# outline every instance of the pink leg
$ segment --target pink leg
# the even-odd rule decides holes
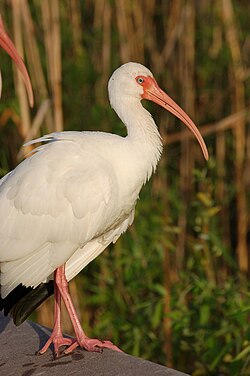
[[[54,285],[55,294],[54,303],[54,327],[52,333],[50,337],[43,347],[38,351],[38,354],[43,354],[48,350],[49,346],[53,343],[54,347],[54,354],[55,358],[59,357],[60,353],[59,352],[59,348],[62,346],[68,346],[72,345],[75,341],[75,339],[67,338],[63,337],[61,326],[61,295],[56,283],[57,275],[57,269],[54,274],[54,280],[55,278]]]
[[[82,347],[88,351],[92,351],[101,352],[103,348],[107,348],[112,349],[116,351],[123,352],[119,348],[109,341],[101,341],[97,339],[92,339],[87,337],[82,328],[79,320],[69,293],[68,287],[68,283],[66,279],[65,272],[65,266],[57,268],[56,278],[55,283],[56,283],[64,302],[72,323],[76,336],[76,341],[67,348],[63,353],[67,354],[71,352],[78,346]]]

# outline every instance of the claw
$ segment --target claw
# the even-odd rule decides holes
[[[120,349],[110,341],[101,341],[97,339],[93,339],[86,337],[84,339],[78,340],[70,346],[63,352],[65,355],[70,353],[76,349],[79,346],[90,352],[102,352],[104,348],[112,349],[113,350],[119,352],[124,352]]]
[[[47,351],[51,344],[53,344],[54,348],[54,359],[58,359],[60,356],[64,354],[64,352],[63,350],[61,354],[60,351],[60,347],[65,346],[72,346],[76,341],[76,339],[70,338],[66,338],[60,335],[56,335],[52,333],[50,337],[45,344],[37,353],[38,355],[42,355],[43,354]]]

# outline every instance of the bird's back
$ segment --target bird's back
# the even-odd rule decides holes
[[[59,266],[67,262],[69,280],[83,267],[100,253],[109,243],[113,241],[132,223],[134,206],[136,198],[128,199],[126,206],[119,193],[119,174],[116,170],[116,165],[110,158],[110,145],[120,143],[118,136],[89,132],[85,134],[74,132],[64,132],[45,138],[53,141],[45,145],[40,146],[34,154],[25,160],[2,181],[0,187],[0,228],[1,296],[5,297],[17,286],[21,283],[27,286],[35,286],[51,277],[54,270]]]

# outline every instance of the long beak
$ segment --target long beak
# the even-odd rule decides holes
[[[25,85],[27,90],[30,106],[33,107],[34,101],[33,93],[31,84],[28,72],[22,59],[11,40],[7,34],[5,30],[1,16],[0,17],[0,45],[8,54],[16,64],[20,71],[24,79]]]
[[[198,129],[188,115],[160,88],[154,78],[148,76],[146,80],[146,84],[144,87],[144,92],[141,98],[150,100],[158,104],[170,112],[177,117],[190,129],[197,139],[201,147],[204,156],[207,161],[209,157],[207,148],[205,143]]]

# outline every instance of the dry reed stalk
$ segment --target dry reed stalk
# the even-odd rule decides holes
[[[103,104],[106,103],[107,96],[106,95],[106,90],[108,79],[110,74],[111,56],[111,22],[112,12],[111,8],[110,3],[105,1],[103,4],[103,8],[101,13],[101,17],[98,23],[98,27],[102,30],[102,39],[101,48],[98,46],[95,50],[95,59],[99,62],[94,66],[98,67],[99,72],[101,77],[97,80],[95,87],[95,95],[98,102]],[[103,124],[105,130],[110,130],[108,125],[104,120]],[[100,50],[101,49],[101,60],[100,57]],[[96,11],[95,13],[99,13],[100,9],[98,12]],[[98,7],[100,7],[100,3]]]
[[[49,78],[53,99],[54,126],[54,130],[58,132],[63,131],[63,119],[62,100],[61,77],[62,64],[61,59],[61,44],[60,25],[59,4],[58,0],[51,2],[47,0],[41,1],[41,6],[43,26],[44,31],[45,45]]]
[[[103,14],[103,30],[102,51],[102,78],[104,82],[104,84],[106,84],[109,76],[111,60],[111,15],[112,17],[111,7],[109,2],[105,2]]]
[[[103,16],[105,4],[106,0],[102,0],[94,2],[94,15],[93,26],[93,30],[95,33],[95,35],[99,35],[102,32],[103,28]],[[100,73],[101,73],[102,67],[102,60],[100,57],[100,50],[104,47],[102,46],[101,45],[101,39],[96,37],[96,40],[93,47],[93,52],[91,58],[96,71]],[[96,94],[97,100],[98,100],[99,91],[97,90],[95,94]]]
[[[49,99],[47,99],[43,101],[39,107],[33,120],[30,128],[28,132],[24,141],[24,142],[28,142],[30,140],[34,139],[37,135],[38,134],[49,110],[51,105],[51,103]]]
[[[81,5],[79,0],[68,0],[68,3],[70,11],[72,29],[73,43],[73,44],[75,55],[80,57],[83,56],[83,52],[84,52],[82,43],[83,39],[83,32],[81,16]]]
[[[102,17],[103,11],[106,1],[107,0],[102,0],[98,1],[95,1],[94,4],[94,15],[93,26],[94,30],[101,30],[102,26]]]
[[[145,49],[145,37],[147,37],[146,29],[144,23],[144,13],[143,9],[144,5],[142,1],[132,1],[131,7],[132,15],[134,21],[135,35],[136,36],[135,40],[136,44],[135,49],[136,56],[135,57],[136,61],[137,61],[143,64],[144,63]]]
[[[19,71],[15,67],[16,78],[16,82],[15,80],[17,94],[19,99],[21,116],[21,120],[20,124],[19,131],[23,139],[25,138],[30,128],[30,117],[29,106],[25,86],[23,80]],[[12,8],[13,20],[14,42],[17,49],[22,57],[23,55],[22,29],[21,10],[22,4],[22,0],[12,0],[11,2]]]
[[[119,43],[120,57],[122,64],[131,60],[131,51],[130,46],[128,43],[127,37],[129,33],[133,33],[132,32],[129,28],[127,16],[127,9],[126,4],[127,3],[122,0],[117,0],[115,1],[116,11],[116,18],[117,26],[119,34]]]
[[[221,233],[223,238],[223,242],[229,249],[230,245],[230,222],[229,207],[225,201],[226,193],[226,188],[225,184],[226,178],[226,136],[225,132],[216,132],[216,140],[215,138],[216,146],[215,150],[216,156],[216,170],[217,176],[215,188],[215,198],[216,202],[221,208],[219,218],[221,225]],[[221,2],[216,2],[212,10],[212,16],[217,22],[213,28],[213,37],[211,45],[209,49],[209,57],[214,61],[217,57],[221,50],[223,41],[222,38],[223,34],[221,20],[220,22],[221,6]],[[213,97],[213,102],[212,104],[213,112],[217,114],[217,116],[222,116],[223,112],[223,92],[218,90],[217,90],[215,95]],[[221,266],[224,272],[219,275],[227,275],[227,266],[225,262]]]
[[[176,0],[178,1],[171,2],[169,11],[168,22],[165,28],[166,31],[165,44],[162,51],[162,55],[164,59],[164,64],[166,64],[170,58],[173,52],[177,42],[183,32],[184,23],[182,20],[183,17],[185,17],[185,10],[182,5],[182,0]]]
[[[124,38],[130,51],[130,58],[132,61],[136,61],[140,62],[139,44],[138,39],[137,32],[134,21],[133,12],[133,1],[126,1],[128,2],[123,2],[125,5],[125,13],[126,21],[127,29],[126,27]],[[139,8],[140,10],[140,6],[138,1]],[[119,13],[117,16],[119,17]]]
[[[40,2],[41,11],[42,19],[43,32],[45,49],[46,64],[47,70],[48,79],[49,85],[52,82],[51,73],[49,58],[49,53],[46,52],[50,50],[51,41],[50,38],[51,30],[50,32],[51,22],[50,18],[49,1],[47,0],[43,0],[45,1]]]
[[[60,22],[59,5],[59,0],[54,0],[50,3],[51,9],[51,19],[52,23],[51,32],[51,40],[52,44],[50,47],[51,53],[52,51],[51,58],[51,69],[53,73],[52,75],[53,79],[52,82],[54,105],[55,127],[55,131],[59,132],[63,130],[63,121],[62,98],[61,77],[62,73],[61,42]]]
[[[199,127],[200,133],[201,133],[203,137],[225,131],[234,128],[236,122],[243,118],[249,121],[250,119],[250,107],[248,107],[236,113],[235,113],[228,116],[218,122],[204,125]],[[180,142],[180,141],[182,137],[182,132],[180,131],[181,132],[176,132],[172,134],[169,134],[164,137],[163,138],[163,143],[164,145],[168,145],[173,143]],[[192,138],[194,137],[192,133],[188,132],[186,135],[186,138]]]
[[[24,29],[26,43],[25,47],[27,52],[27,59],[29,64],[31,77],[35,94],[37,99],[37,103],[42,103],[48,99],[48,92],[44,75],[38,47],[34,32],[35,27],[32,19],[30,10],[30,6],[27,0],[22,0],[22,6],[21,10],[23,19]],[[53,128],[53,124],[52,115],[50,109],[48,109],[43,120],[46,126],[46,133],[51,132]],[[32,132],[33,138],[37,135]],[[38,131],[42,124],[40,124]]]
[[[179,79],[182,84],[182,100],[183,106],[193,119],[194,115],[195,109],[194,99],[195,101],[194,71],[194,27],[195,17],[193,0],[186,3],[185,10],[184,26],[183,29],[182,42],[180,46],[180,77]],[[185,248],[187,233],[187,212],[190,200],[192,173],[194,164],[193,153],[189,151],[192,145],[187,137],[187,130],[183,130],[182,134],[181,143],[180,175],[180,187],[182,204],[180,210],[178,221],[178,226],[180,230],[178,237],[176,251],[176,264],[179,271],[184,267]]]
[[[24,142],[25,143],[35,138],[38,134],[40,130],[46,116],[50,108],[50,100],[47,99],[40,105],[33,120],[30,128],[25,137]],[[27,150],[27,147],[23,148],[22,146],[17,155],[17,161],[21,161],[25,156],[29,150]]]
[[[158,49],[158,42],[156,32],[156,26],[154,21],[154,17],[156,12],[157,5],[155,0],[146,0],[143,2],[144,22],[145,26],[146,24],[145,43],[145,51],[149,54],[150,58],[150,66],[155,75],[158,76],[161,74],[164,67],[163,57],[161,53]]]
[[[144,37],[143,19],[142,15],[146,13],[142,2],[137,2],[129,1],[125,2],[121,0],[116,0],[116,20],[119,33],[120,47],[120,56],[123,63],[130,60],[140,62],[144,62],[144,50],[143,35]]]
[[[247,213],[246,192],[244,182],[244,163],[246,146],[245,137],[245,122],[243,117],[235,123],[234,133],[235,137],[235,177],[236,191],[237,213],[237,254],[240,271],[246,273],[249,271],[249,258],[247,246]],[[225,31],[232,58],[232,63],[234,78],[234,102],[233,104],[235,111],[241,111],[245,106],[245,91],[243,79],[244,75],[244,71],[242,63],[242,59],[238,33],[232,2],[231,0],[222,0],[222,14],[224,21]]]

